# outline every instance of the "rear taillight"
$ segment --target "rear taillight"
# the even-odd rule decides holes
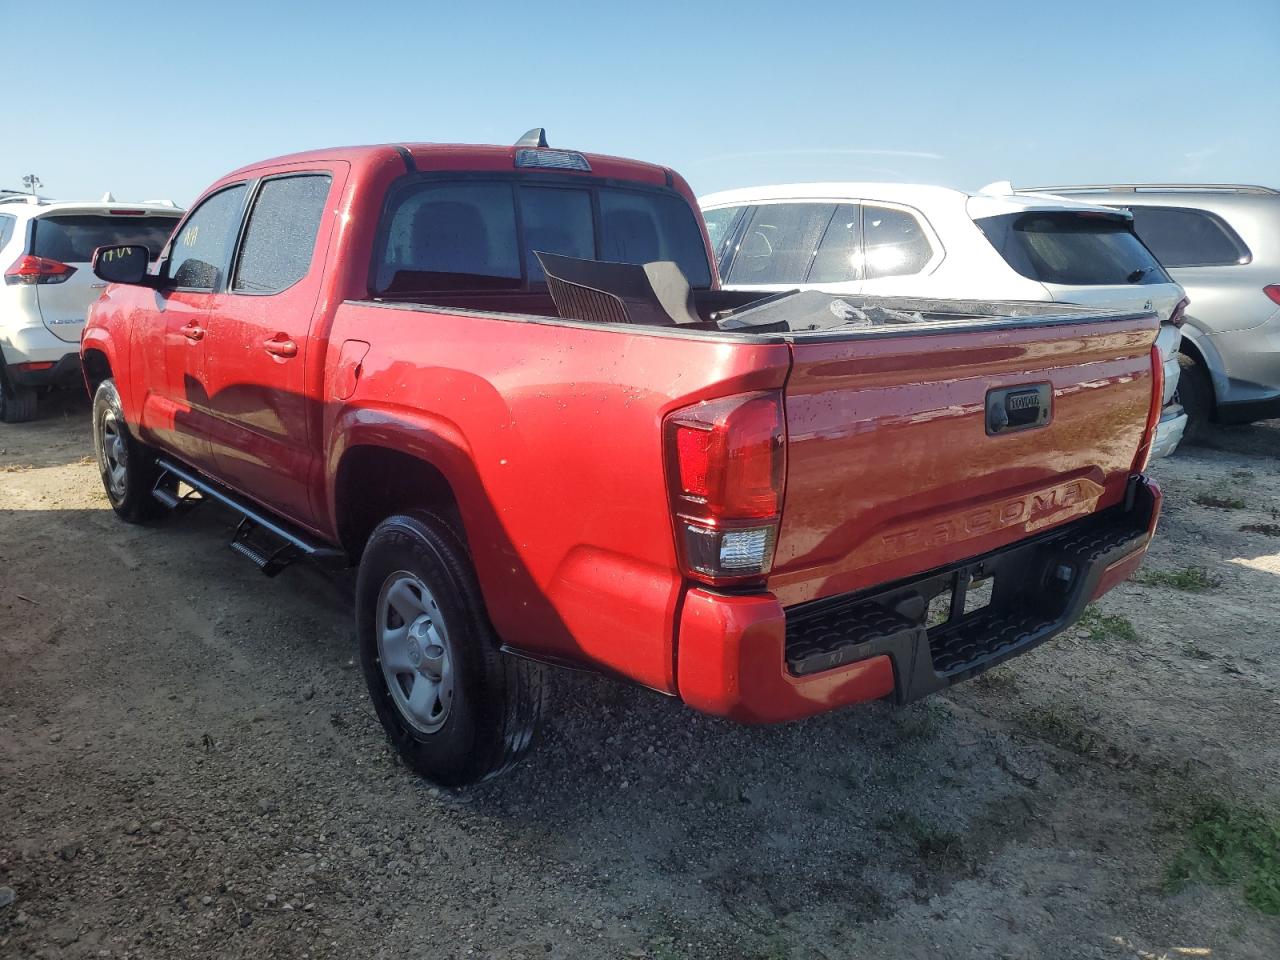
[[[1163,411],[1164,377],[1164,366],[1158,348],[1153,346],[1151,350],[1152,380],[1152,390],[1150,406],[1142,441],[1134,461],[1132,470],[1134,474],[1142,473],[1148,465],[1155,436]]]
[[[1271,284],[1263,287],[1263,292],[1267,295],[1269,299],[1278,304],[1280,304],[1280,284]]]
[[[23,255],[4,274],[5,284],[54,284],[63,282],[76,272],[76,268],[56,260],[29,255]]]
[[[1183,297],[1175,306],[1169,318],[1169,322],[1175,326],[1180,327],[1185,324],[1186,316],[1186,311],[1190,303],[1189,298]]]
[[[686,576],[715,585],[742,584],[762,579],[771,568],[781,512],[785,461],[784,418],[780,393],[762,392],[703,402],[677,411],[667,416],[664,427],[669,490],[681,565]]]

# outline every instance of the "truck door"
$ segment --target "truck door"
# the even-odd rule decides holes
[[[280,169],[257,183],[228,284],[211,299],[208,345],[208,372],[212,419],[210,439],[217,478],[288,517],[306,524],[311,514],[308,491],[319,445],[310,432],[320,419],[307,390],[307,370],[323,363],[323,341],[311,340],[311,326],[319,298],[324,261],[346,172],[345,163]]]
[[[147,390],[142,403],[141,424],[144,434],[152,442],[201,470],[210,470],[210,392],[207,380],[206,355],[209,315],[214,290],[223,282],[242,215],[247,186],[242,182],[218,190],[200,203],[171,238],[162,286],[154,294],[156,316],[139,319],[141,323],[155,323],[154,331],[146,332],[140,342],[158,345],[159,350],[144,349]]]

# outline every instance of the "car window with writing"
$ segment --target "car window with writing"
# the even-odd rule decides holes
[[[187,220],[172,240],[167,273],[173,286],[189,289],[212,290],[218,283],[225,270],[240,220],[246,185],[238,184],[211,196]]]

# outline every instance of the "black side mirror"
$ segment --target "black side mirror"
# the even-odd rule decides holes
[[[150,256],[148,248],[140,244],[98,247],[95,251],[92,260],[92,269],[96,276],[107,282],[138,285],[153,287],[157,286],[158,278],[147,273]]]

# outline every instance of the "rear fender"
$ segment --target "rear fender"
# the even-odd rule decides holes
[[[333,422],[326,457],[325,519],[334,542],[338,542],[339,517],[336,480],[344,454],[360,446],[382,447],[419,459],[439,472],[450,486],[462,524],[462,534],[470,552],[491,621],[504,642],[531,652],[544,645],[563,649],[572,644],[571,633],[533,577],[498,516],[475,465],[471,447],[454,422],[404,407],[367,405],[345,408]]]
[[[452,488],[467,531],[480,522],[480,511],[489,507],[476,496],[483,489],[475,472],[470,447],[455,423],[410,409],[364,405],[344,409],[333,423],[326,449],[326,485],[323,515],[329,530],[337,538],[339,512],[336,483],[339,466],[349,450],[362,446],[380,447],[416,457],[441,472]]]

